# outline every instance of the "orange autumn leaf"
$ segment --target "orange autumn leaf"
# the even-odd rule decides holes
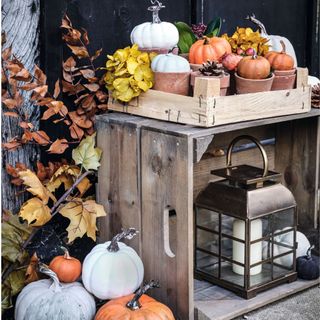
[[[36,251],[32,256],[29,264],[26,270],[25,277],[26,275],[25,283],[28,284],[35,281],[39,280],[39,276],[37,272],[37,268],[39,261],[39,260],[36,253]]]
[[[49,144],[51,141],[49,137],[44,131],[40,130],[38,131],[36,131],[32,132],[32,136],[35,141],[39,144],[44,146]]]
[[[65,150],[69,147],[68,145],[68,141],[65,139],[56,139],[56,141],[52,144],[48,150],[49,153],[60,154],[64,153]]]
[[[59,96],[60,92],[60,83],[59,79],[58,79],[55,84],[54,92],[53,96],[55,99]]]

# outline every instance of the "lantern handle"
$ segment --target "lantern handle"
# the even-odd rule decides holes
[[[265,150],[259,140],[251,136],[247,135],[242,135],[233,139],[230,144],[227,151],[226,165],[227,167],[231,167],[232,165],[232,151],[236,143],[240,141],[241,140],[250,140],[256,144],[256,145],[259,149],[263,158],[264,167],[263,169],[263,173],[262,177],[266,177],[268,173],[268,159],[267,154]]]

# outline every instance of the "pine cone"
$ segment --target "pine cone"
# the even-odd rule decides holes
[[[202,68],[199,69],[200,73],[206,76],[221,76],[226,75],[223,65],[213,61],[207,61],[207,63],[204,63]]]
[[[318,84],[313,86],[312,88],[311,101],[311,105],[316,108],[320,108],[320,83]]]

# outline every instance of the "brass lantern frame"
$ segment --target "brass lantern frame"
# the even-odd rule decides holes
[[[247,299],[255,297],[258,292],[269,289],[282,283],[295,281],[297,277],[296,268],[296,244],[297,216],[296,203],[291,192],[280,183],[281,174],[268,170],[268,159],[264,148],[258,140],[250,136],[239,136],[230,143],[227,151],[226,168],[212,171],[213,174],[226,179],[211,183],[200,193],[195,202],[195,251],[194,261],[196,278],[203,279],[226,288]],[[263,169],[245,165],[233,166],[231,156],[234,145],[241,139],[247,139],[253,141],[259,149],[262,155],[264,163]],[[228,216],[245,221],[245,236],[243,240],[222,232],[222,216]],[[244,263],[241,263],[222,254],[222,238],[238,241],[244,244]],[[244,281],[243,286],[221,278],[222,265],[224,261],[244,267]],[[268,241],[271,245],[271,253],[269,257],[258,262],[250,265],[250,253],[251,245],[262,241]],[[201,252],[218,259],[218,269],[217,276],[201,271],[197,265],[197,252]],[[270,216],[271,233],[251,241],[251,221],[262,218]],[[218,254],[197,246],[198,230],[202,230],[218,236]],[[265,264],[270,264],[271,275],[269,280],[250,286],[250,268]],[[206,209],[218,215],[218,231],[197,223],[198,208]],[[292,225],[284,230],[275,233],[274,221],[277,214],[288,211],[293,215]],[[277,277],[274,271],[275,267],[280,266],[275,260],[287,255],[292,255],[293,261],[291,268],[281,265],[281,269],[289,271]],[[276,237],[293,231],[293,246],[277,242]],[[274,256],[274,247],[278,244],[290,250]]]

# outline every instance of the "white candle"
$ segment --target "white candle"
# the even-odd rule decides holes
[[[245,244],[237,241],[233,241],[233,260],[234,260],[240,263],[245,263]],[[262,243],[261,241],[251,245],[250,250],[250,265],[261,261],[262,257]],[[233,223],[233,236],[238,239],[245,240],[245,221],[237,219],[235,219]],[[251,222],[251,237],[250,241],[258,239],[262,237],[262,223],[261,219],[256,219]],[[233,264],[233,272],[238,273],[236,274],[244,275],[244,267],[240,266],[236,264]],[[250,269],[250,275],[255,275],[260,273],[262,269],[262,265],[257,266]]]

